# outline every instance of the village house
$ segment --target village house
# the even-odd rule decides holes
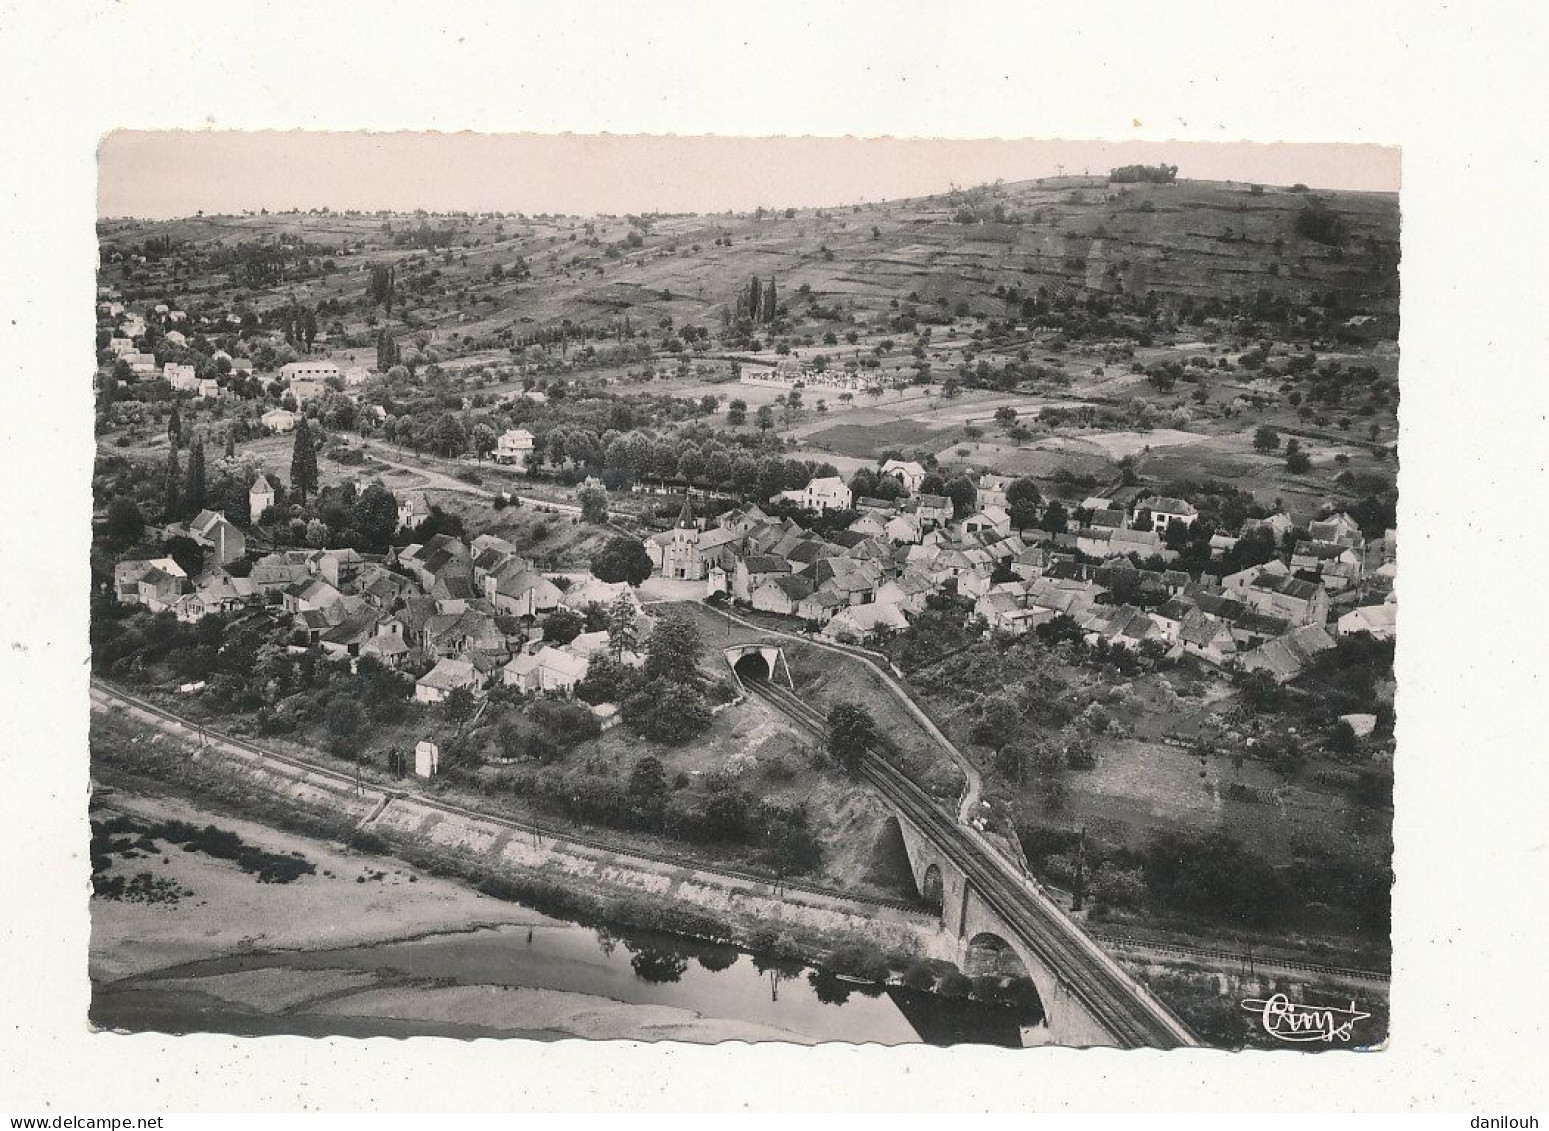
[[[162,369],[162,376],[175,391],[184,392],[197,392],[199,381],[194,365],[168,362]]]
[[[406,492],[398,503],[398,529],[413,529],[432,515],[423,492]]]
[[[1228,624],[1197,609],[1186,615],[1180,627],[1178,640],[1186,653],[1192,654],[1216,665],[1223,665],[1237,655],[1237,644]]]
[[[1009,514],[1003,509],[997,506],[983,506],[976,512],[968,516],[957,525],[963,534],[992,533],[1004,536],[1010,533],[1011,527]]]
[[[119,603],[143,605],[153,613],[170,610],[183,593],[188,580],[186,572],[170,557],[123,561],[116,564],[114,577],[115,595]]]
[[[921,569],[906,569],[900,575],[883,581],[877,591],[876,602],[880,604],[895,604],[907,614],[917,614],[925,609],[927,597],[935,590],[930,577]]]
[[[1137,520],[1143,515],[1149,513],[1153,530],[1160,536],[1164,536],[1173,523],[1189,527],[1198,519],[1198,511],[1193,505],[1185,500],[1163,496],[1153,496],[1143,500],[1136,506],[1134,515]]]
[[[753,591],[765,583],[779,576],[792,574],[791,565],[786,559],[772,555],[756,554],[738,560],[731,581],[731,592],[734,598],[745,603],[751,602]]]
[[[845,597],[829,589],[817,589],[799,602],[797,609],[797,615],[806,622],[819,626],[827,625],[841,610],[848,608],[848,602]]]
[[[843,608],[824,625],[821,634],[826,638],[835,642],[851,644],[864,644],[883,632],[905,630],[909,622],[898,605],[870,603]]]
[[[1270,640],[1240,657],[1243,667],[1250,671],[1262,670],[1268,672],[1279,683],[1284,683],[1301,674],[1316,655],[1334,648],[1335,644],[1321,624],[1305,624],[1290,632]]]
[[[263,413],[260,419],[261,424],[269,431],[277,434],[288,433],[294,430],[298,418],[296,413],[282,408],[276,408]]]
[[[812,583],[799,575],[787,573],[769,575],[752,590],[750,602],[753,608],[761,611],[791,616],[797,615],[802,602],[815,592]]]
[[[1348,636],[1365,632],[1378,640],[1390,640],[1394,638],[1396,629],[1397,603],[1391,601],[1383,604],[1358,607],[1339,617],[1336,623],[1336,631],[1339,636]]]
[[[242,559],[246,554],[246,538],[242,531],[228,520],[221,513],[206,509],[201,511],[187,525],[188,536],[199,545],[212,551],[216,563],[223,566]]]
[[[1008,507],[1006,492],[1012,481],[1012,477],[985,472],[978,479],[976,502],[979,507],[986,509],[993,507],[1003,509]]]
[[[1293,624],[1322,624],[1327,620],[1329,611],[1329,596],[1324,584],[1295,577],[1276,578],[1266,575],[1259,578],[1237,592],[1241,599],[1260,613],[1283,618]]]
[[[534,653],[521,653],[502,668],[502,683],[528,693],[571,694],[579,681],[585,677],[588,665],[587,661],[567,650],[544,645]]]
[[[485,596],[498,612],[521,617],[534,617],[541,612],[552,610],[560,605],[564,594],[552,581],[518,561],[485,577]]]
[[[782,497],[796,502],[805,509],[823,513],[830,509],[845,510],[850,508],[853,494],[842,478],[832,476],[813,479],[803,489],[783,492]]]
[[[415,699],[421,703],[434,704],[444,702],[455,690],[466,689],[476,695],[482,694],[483,678],[473,664],[461,659],[443,658],[428,672],[417,681],[415,687]]]
[[[950,522],[953,516],[954,510],[952,500],[942,495],[920,494],[911,499],[906,506],[906,511],[917,515],[923,529],[927,530],[943,526]]]
[[[895,479],[912,495],[916,493],[927,474],[925,469],[919,462],[889,459],[882,465],[881,472]]]
[[[315,386],[318,393],[322,390],[324,382],[331,378],[337,378],[342,381],[343,375],[341,367],[337,363],[327,360],[308,360],[292,362],[282,366],[279,372],[279,379],[290,386],[299,404],[304,399],[295,387],[298,381]]]
[[[241,610],[259,600],[261,596],[251,577],[234,577],[219,568],[207,571],[194,580],[192,591],[183,595],[174,603],[173,610],[179,620],[193,624],[211,614],[225,614]]]
[[[506,431],[498,437],[493,457],[496,462],[516,466],[519,470],[524,469],[534,445],[534,435],[525,429],[514,428]]]

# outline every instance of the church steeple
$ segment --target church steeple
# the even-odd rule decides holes
[[[681,528],[696,528],[696,520],[692,509],[690,496],[686,494],[676,525]]]

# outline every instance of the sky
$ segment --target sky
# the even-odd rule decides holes
[[[745,138],[530,134],[120,131],[106,136],[99,149],[98,216],[156,218],[265,209],[484,211],[570,214],[745,211],[757,207],[816,207],[919,196],[1001,179],[1015,181],[1059,174],[1102,173],[1123,163],[1176,164],[1181,178],[1391,192],[1399,190],[1399,153],[1396,148],[1351,144],[812,138]]]

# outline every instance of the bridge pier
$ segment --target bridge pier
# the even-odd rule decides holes
[[[964,873],[928,838],[900,815],[898,823],[917,890],[926,901],[935,905],[937,893],[944,932],[954,941],[957,966],[970,976],[989,973],[1025,976],[1037,990],[1044,1012],[1042,1031],[1023,1035],[1025,1043],[1083,1047],[1116,1045],[1117,1041],[1070,991],[1060,973],[1049,967],[983,899],[975,890]]]

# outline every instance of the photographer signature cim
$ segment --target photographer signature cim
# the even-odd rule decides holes
[[[1245,999],[1241,1003],[1243,1009],[1259,1015],[1265,1032],[1280,1040],[1288,1042],[1350,1042],[1356,1023],[1372,1016],[1357,1009],[1355,1001],[1351,1001],[1348,1008],[1293,1003],[1283,994],[1277,993],[1266,999]]]

